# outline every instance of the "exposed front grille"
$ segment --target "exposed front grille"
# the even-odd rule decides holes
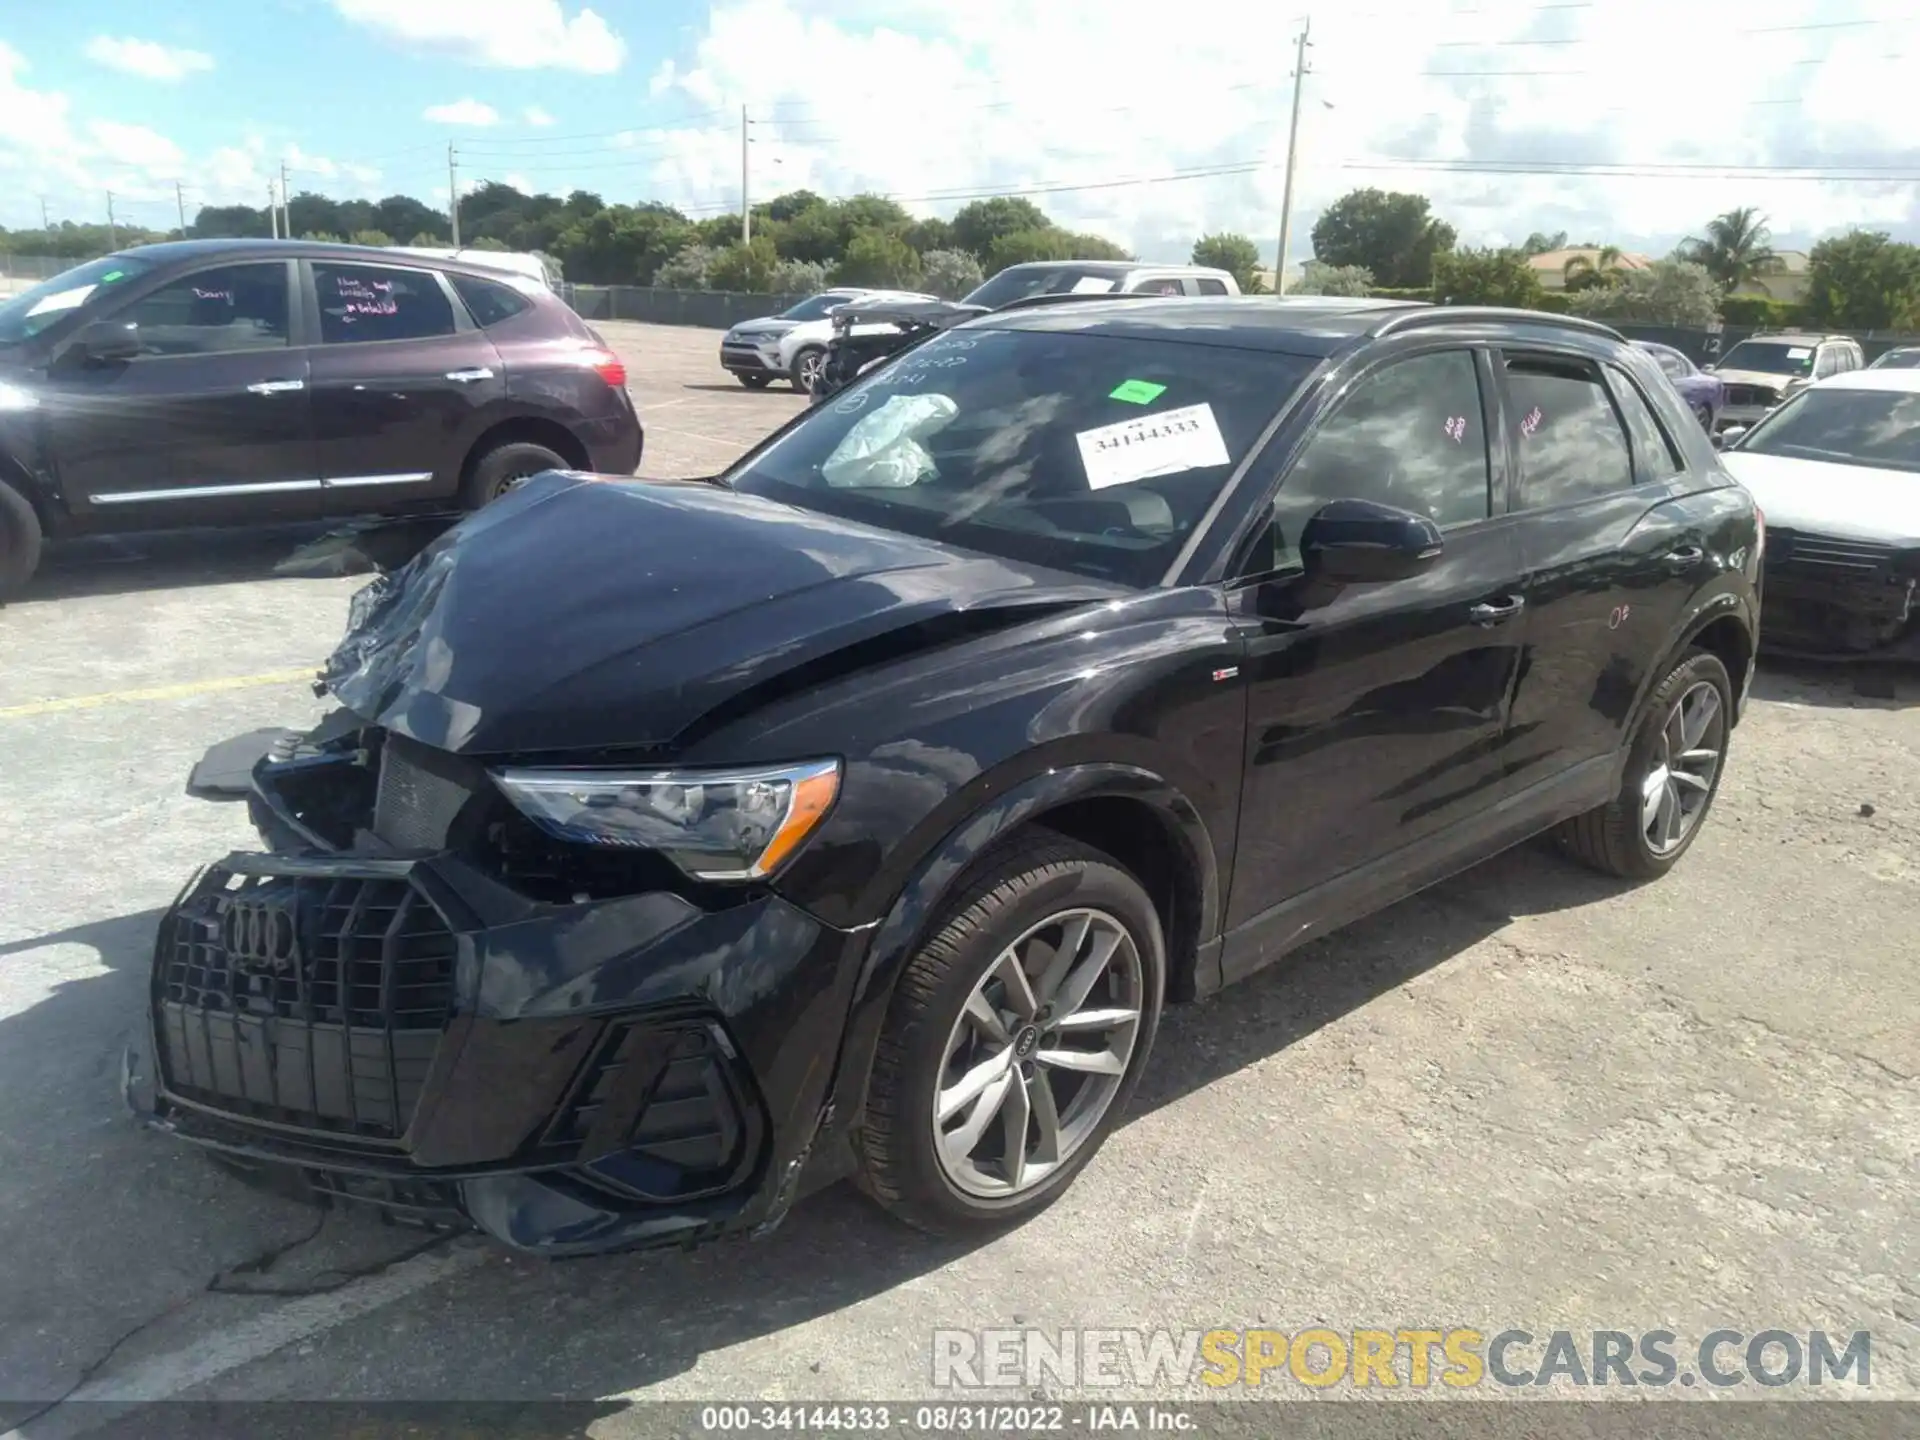
[[[1724,403],[1730,406],[1741,407],[1771,406],[1778,401],[1778,392],[1765,388],[1747,385],[1727,385]]]
[[[399,849],[411,851],[435,851],[445,847],[454,820],[485,779],[471,762],[388,732],[382,747],[372,829],[376,836]]]
[[[1785,573],[1797,573],[1834,579],[1869,578],[1882,571],[1890,573],[1896,552],[1893,546],[1881,543],[1841,539],[1769,527],[1767,534],[1766,564]]]
[[[402,880],[239,876],[216,870],[162,924],[155,978],[158,1038],[166,1078],[178,1095],[279,1124],[392,1140],[405,1132],[450,1014],[457,941],[438,911]]]

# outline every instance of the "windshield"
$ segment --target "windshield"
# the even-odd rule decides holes
[[[1317,362],[1294,356],[1170,341],[1057,330],[962,329],[935,338],[861,381],[726,476],[723,482],[748,493],[894,530],[1135,586],[1156,583],[1271,417]]]
[[[1749,340],[1740,342],[1721,359],[1717,368],[1724,370],[1754,372],[1795,376],[1810,375],[1814,364],[1815,350],[1812,345],[1783,342],[1762,342]]]
[[[1739,451],[1915,472],[1920,472],[1920,393],[1861,389],[1812,389],[1802,393],[1756,427],[1736,447]]]
[[[1920,347],[1891,350],[1874,361],[1869,369],[1909,369],[1920,368]]]
[[[962,303],[998,308],[1016,300],[1039,294],[1090,293],[1111,293],[1119,288],[1120,279],[1087,265],[1064,262],[1058,265],[1017,266],[1002,271],[967,295]]]
[[[94,302],[108,291],[123,286],[151,268],[148,263],[125,256],[109,256],[76,266],[15,295],[0,305],[0,345],[17,345],[37,335]]]
[[[780,313],[776,318],[803,322],[825,318],[831,310],[847,303],[851,297],[841,294],[822,294],[810,297]]]

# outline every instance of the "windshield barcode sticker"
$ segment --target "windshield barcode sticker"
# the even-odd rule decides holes
[[[1076,437],[1090,488],[1095,490],[1194,469],[1231,463],[1211,405],[1203,403],[1077,433]]]

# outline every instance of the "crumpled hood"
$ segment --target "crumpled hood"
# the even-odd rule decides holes
[[[1722,463],[1751,494],[1765,516],[1768,527],[1846,539],[1890,544],[1898,548],[1920,547],[1920,474],[1848,464],[1731,450],[1721,454]]]
[[[956,613],[1004,610],[1009,623],[1126,593],[1056,571],[982,556],[695,482],[615,481],[552,472],[535,478],[446,533],[408,564],[355,595],[347,634],[321,674],[324,686],[357,715],[435,747],[461,753],[551,752],[666,745],[713,708],[807,664],[809,679],[826,678],[847,647]]]
[[[1703,373],[1709,378],[1716,379],[1727,385],[1756,387],[1770,390],[1778,394],[1783,394],[1790,383],[1807,378],[1762,371],[1717,369]]]

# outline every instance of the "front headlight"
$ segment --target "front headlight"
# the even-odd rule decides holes
[[[704,881],[741,881],[765,878],[779,868],[821,823],[837,796],[841,766],[836,759],[753,769],[666,771],[624,771],[589,769],[501,769],[490,773],[518,810],[557,838],[581,843],[645,849],[661,853],[692,878]]]
[[[38,398],[32,391],[10,382],[0,381],[0,412],[29,410],[35,408],[39,403]]]

